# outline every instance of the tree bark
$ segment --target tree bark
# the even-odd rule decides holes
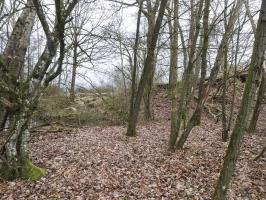
[[[200,124],[202,108],[204,101],[203,103],[206,88],[205,83],[206,74],[207,68],[207,55],[209,40],[209,20],[210,4],[210,0],[205,0],[204,12],[203,17],[203,40],[201,56],[201,76],[199,86],[199,92],[198,97],[197,106],[192,116],[189,120],[187,125],[185,129],[177,143],[177,148],[179,149],[183,148],[184,145],[191,131],[195,126]]]
[[[265,93],[266,82],[265,80],[266,72],[263,72],[263,75],[262,75],[260,84],[258,92],[256,101],[254,110],[253,111],[252,117],[250,122],[248,130],[250,133],[255,131],[256,129],[257,121],[259,116],[260,110],[263,100]]]
[[[222,141],[225,142],[228,140],[229,132],[228,126],[227,125],[228,121],[226,113],[226,100],[227,82],[227,77],[228,77],[227,73],[227,69],[228,55],[227,57],[228,51],[228,47],[229,46],[225,45],[224,50],[224,61],[223,78],[223,82],[222,99],[222,132]]]
[[[187,67],[183,75],[183,78],[181,88],[182,88],[178,107],[177,119],[176,123],[176,127],[175,131],[171,132],[168,144],[168,148],[171,152],[175,149],[176,141],[179,134],[182,118],[184,114],[184,110],[186,99],[186,95],[189,88],[189,83],[191,80],[192,75],[194,67],[194,61],[196,49],[196,45],[199,33],[200,25],[200,21],[202,14],[203,2],[205,1],[201,0],[199,6],[197,16],[196,28],[194,37],[191,45],[191,49],[189,53],[189,62]]]
[[[77,56],[78,58],[77,54],[78,46],[77,41],[78,43],[76,36],[77,38],[77,34],[75,37],[74,35],[75,39],[73,47],[73,64],[71,81],[70,94],[70,99],[73,103],[75,99],[75,88],[77,67]]]
[[[139,34],[140,24],[142,8],[143,4],[143,0],[141,0],[139,3],[139,8],[137,21],[136,36],[134,46],[134,54],[133,63],[133,67],[131,71],[132,72],[131,77],[132,77],[131,88],[130,106],[129,113],[129,122],[130,124],[130,120],[134,113],[134,107],[136,88],[136,84],[137,66],[137,54],[139,43]],[[131,134],[130,132],[130,136],[135,136],[136,134],[135,130],[132,130]],[[127,134],[128,136],[128,131]]]
[[[16,85],[19,80],[20,74],[24,73],[24,61],[27,50],[30,40],[30,36],[33,26],[36,13],[34,9],[32,9],[32,1],[28,0],[25,8],[14,25],[13,30],[5,48],[2,57],[2,61],[4,65],[0,70],[0,78],[5,80],[11,88],[15,89]],[[4,128],[9,114],[9,109],[4,107],[0,105],[0,130]]]
[[[164,14],[165,9],[167,4],[167,0],[163,0],[165,1],[161,1],[160,7],[157,19],[154,28],[152,37],[151,42],[147,51],[147,57],[146,57],[144,66],[142,74],[140,79],[139,86],[137,91],[135,100],[134,104],[134,108],[130,114],[129,119],[127,131],[127,136],[135,136],[136,134],[136,128],[137,120],[140,108],[141,100],[143,96],[144,90],[148,82],[148,80],[152,75],[152,69],[153,71],[152,63],[154,60],[155,54],[155,50],[157,42],[159,32]]]
[[[209,93],[210,89],[213,85],[215,82],[216,78],[221,66],[223,66],[224,55],[223,51],[226,44],[227,44],[230,37],[234,29],[234,26],[236,21],[238,17],[238,13],[239,13],[243,5],[243,0],[237,0],[234,6],[231,10],[230,13],[231,13],[227,23],[227,25],[225,29],[225,33],[224,33],[220,44],[218,50],[214,65],[211,71],[210,76],[208,82],[208,89],[207,93]]]
[[[45,174],[45,170],[34,165],[30,160],[27,146],[30,135],[28,128],[31,117],[33,112],[36,108],[40,97],[43,91],[49,84],[61,72],[65,50],[64,39],[65,22],[67,18],[77,2],[76,0],[71,1],[63,14],[62,9],[64,5],[62,1],[55,1],[56,9],[56,22],[54,28],[54,32],[51,32],[42,7],[38,0],[33,0],[34,7],[41,22],[45,33],[47,37],[47,42],[43,52],[35,66],[33,71],[27,79],[19,83],[18,91],[13,91],[4,80],[0,86],[5,92],[12,92],[12,105],[10,110],[11,114],[9,136],[1,152],[0,163],[0,177],[6,179],[13,179],[19,177],[36,180]],[[58,67],[55,72],[52,70],[48,71],[48,69],[59,45],[60,45],[60,56],[58,60]]]
[[[252,83],[254,79],[256,74],[255,72],[260,66],[262,64],[263,54],[265,51],[265,40],[263,36],[266,32],[266,1],[262,1],[260,14],[256,32],[252,56],[251,59],[251,63],[249,69],[248,78],[246,82],[244,92],[242,97],[241,104],[236,121],[225,156],[223,165],[220,174],[215,190],[213,197],[214,200],[226,200],[226,193],[228,189],[231,178],[234,172],[235,166],[239,153],[242,140],[244,134],[245,122],[247,117],[247,113],[250,105],[249,98],[251,91],[252,87]]]
[[[153,92],[152,94],[153,86],[153,81],[155,72],[156,62],[156,57],[155,55],[151,64],[152,70],[151,76],[148,78],[148,82],[144,90],[143,101],[144,99],[144,116],[145,120],[149,121],[154,119],[153,106],[152,107]],[[153,8],[151,7],[153,6],[149,5],[148,10],[147,20],[148,22],[147,44],[147,49],[148,49],[152,40],[153,33],[155,24],[157,9],[157,2]],[[147,2],[150,4],[151,4],[151,2]]]
[[[170,68],[170,77],[169,81],[171,96],[171,130],[170,134],[174,136],[177,126],[177,116],[178,110],[177,112],[178,100],[177,96],[178,90],[177,72],[178,64],[178,26],[179,0],[174,0],[174,6],[173,25],[173,29],[170,36],[171,40],[171,49]]]

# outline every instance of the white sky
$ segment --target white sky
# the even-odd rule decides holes
[[[118,11],[117,8],[119,7],[113,5],[105,0],[97,0],[97,6],[93,5],[88,9],[89,15],[91,19],[84,27],[87,31],[91,29],[95,24],[99,25],[99,29],[92,31],[96,34],[101,34],[101,29],[105,26],[113,23],[113,26],[118,25],[113,22],[114,18],[119,18],[119,17],[123,19],[121,24],[120,31],[128,37],[134,37],[136,27],[137,7],[121,7]],[[94,69],[107,73],[112,73],[114,69],[114,65],[121,65],[121,60],[118,56],[111,55],[105,60],[98,60],[101,57],[97,54],[97,62],[94,62]],[[96,85],[112,82],[112,76],[86,69],[82,67],[79,67],[78,72],[79,74],[86,75],[88,79],[92,80]],[[39,23],[36,23],[32,37],[32,48],[31,56],[37,57],[38,51],[41,52],[42,48],[41,48],[45,43],[45,38],[41,30]],[[260,7],[261,0],[250,0],[250,8],[253,14]],[[52,13],[54,9],[53,0],[43,0],[48,5],[46,11]],[[90,85],[80,77],[77,80],[77,85],[88,86]],[[182,16],[181,21],[183,28],[186,28],[183,25],[187,24],[187,20],[182,20],[182,18],[188,19],[188,15]],[[247,24],[243,32],[249,32],[251,29],[250,23]],[[84,65],[88,68],[92,67],[91,63],[85,63]],[[108,50],[109,46],[101,46],[101,48]],[[169,52],[165,51],[164,56],[169,56]],[[128,1],[124,0],[124,2],[131,3],[135,1],[130,0]],[[37,40],[37,30],[38,28],[39,39]],[[50,13],[49,16],[52,22],[53,18]],[[71,63],[71,56],[67,58]],[[68,75],[68,80],[70,80],[70,72]],[[71,71],[71,66],[66,67]],[[256,21],[258,15],[255,15],[255,21]],[[104,19],[100,24],[101,17]],[[182,60],[180,59],[180,65],[182,65]],[[39,44],[36,48],[36,41]],[[180,54],[180,58],[182,58],[183,54]],[[167,65],[169,61],[163,64]],[[11,1],[7,0],[6,2],[8,3]],[[214,53],[212,57],[216,57]],[[145,29],[143,26],[141,30]],[[253,40],[251,36],[250,41]],[[91,44],[87,44],[88,47]],[[168,38],[167,34],[165,37]],[[167,70],[167,68],[164,69]]]

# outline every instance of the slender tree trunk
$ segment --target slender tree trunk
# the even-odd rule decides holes
[[[179,0],[174,0],[174,13],[173,17],[174,17],[173,21],[174,21],[173,25],[173,29],[170,36],[171,38],[171,49],[170,72],[171,70],[170,77],[170,83],[169,81],[171,96],[171,133],[169,134],[173,135],[175,134],[177,126],[177,116],[178,110],[177,112],[178,101],[177,94],[178,86],[177,77],[178,57],[178,20],[179,4]]]
[[[263,72],[263,74],[261,78],[261,82],[259,88],[255,105],[255,107],[253,111],[252,117],[249,125],[248,131],[250,132],[254,132],[256,129],[257,121],[259,116],[260,110],[263,100],[265,93],[265,89],[266,85],[265,82],[266,82],[265,80],[266,72]]]
[[[126,77],[124,67],[124,62],[123,53],[122,44],[120,40],[119,47],[120,54],[121,66],[122,81],[123,83],[123,90],[125,101],[124,103],[123,101],[123,105],[122,107],[124,111],[127,111],[128,109],[127,110],[128,106],[128,97],[127,90]]]
[[[228,136],[229,132],[227,124],[226,104],[226,100],[227,84],[227,79],[228,75],[227,74],[228,56],[228,44],[225,44],[224,46],[223,53],[224,59],[223,68],[223,72],[222,89],[222,141],[226,142],[228,140]],[[227,22],[227,17],[226,19],[227,14],[227,10],[228,2],[226,1],[224,1],[225,6],[224,13],[224,27],[226,30]]]
[[[229,132],[228,128],[227,123],[226,104],[226,100],[227,82],[227,66],[228,58],[227,60],[228,49],[227,45],[225,45],[224,50],[224,61],[223,78],[223,82],[222,99],[222,128],[223,126],[222,133],[222,139],[225,143],[228,139]]]
[[[73,63],[72,74],[71,81],[70,94],[70,98],[73,103],[75,99],[75,87],[76,79],[77,63],[77,56],[78,58],[77,54],[78,46],[77,41],[78,43],[76,36],[77,38],[77,35],[73,37],[75,37],[75,38],[73,50]]]
[[[152,100],[153,100],[153,82],[155,71],[155,61],[153,61],[152,65],[153,67],[152,74],[148,81],[147,85],[144,90],[143,101],[144,99],[144,117],[146,121],[149,121],[154,120],[154,116]]]
[[[155,56],[151,64],[152,68],[152,75],[148,78],[148,82],[144,90],[144,96],[143,94],[144,104],[144,116],[147,121],[153,120],[154,119],[152,103],[153,94],[152,96],[153,82],[155,72],[156,62],[156,56]],[[147,48],[148,49],[150,45],[152,38],[154,28],[155,24],[155,13],[153,13],[151,12],[150,16],[147,17],[148,21]]]
[[[137,54],[139,43],[139,34],[141,15],[143,3],[143,0],[141,0],[139,3],[139,8],[137,22],[136,35],[134,47],[134,54],[133,63],[133,67],[131,71],[132,72],[131,77],[132,77],[131,88],[130,106],[129,112],[129,124],[132,123],[130,120],[134,121],[132,119],[135,112],[134,111],[134,107],[136,88],[136,80],[137,66]],[[127,133],[128,136],[135,136],[136,134],[136,130],[134,130],[130,127],[127,128],[133,130],[128,130]],[[131,125],[127,125],[129,126]]]
[[[210,0],[205,0],[204,12],[203,17],[203,40],[201,58],[201,76],[199,86],[199,92],[198,97],[197,106],[192,116],[189,120],[187,125],[185,129],[177,143],[177,148],[179,149],[183,148],[184,145],[191,131],[195,126],[200,124],[202,108],[204,101],[203,103],[206,88],[205,83],[207,67],[207,55],[209,40],[209,20],[210,4]]]
[[[225,156],[223,165],[220,174],[215,190],[213,197],[214,200],[226,200],[226,193],[228,189],[231,178],[234,172],[235,166],[239,153],[242,140],[244,134],[245,122],[247,117],[247,113],[250,105],[249,98],[251,91],[252,87],[252,83],[256,75],[255,71],[259,69],[263,59],[263,54],[265,50],[265,44],[266,40],[265,40],[264,36],[266,32],[266,1],[262,1],[261,9],[259,19],[255,36],[253,51],[251,59],[251,63],[249,68],[248,79],[247,79],[238,115],[236,121]]]
[[[181,86],[182,90],[181,91],[179,103],[178,108],[176,126],[176,130],[171,132],[168,145],[168,149],[171,151],[175,150],[176,141],[178,137],[180,129],[182,118],[184,114],[184,113],[186,98],[187,91],[189,90],[189,83],[191,80],[192,75],[194,67],[194,61],[196,49],[195,49],[199,33],[200,25],[200,21],[202,14],[203,2],[205,1],[201,0],[199,6],[197,16],[196,28],[197,27],[191,46],[191,50],[189,54],[189,62],[187,67],[183,75],[182,85]]]
[[[252,28],[254,34],[255,34],[256,28],[256,26],[252,15],[249,7],[249,0],[244,0],[245,10],[246,8],[246,13],[250,21]]]
[[[143,97],[144,89],[148,83],[148,79],[152,76],[152,72],[153,68],[152,67],[152,63],[154,60],[155,54],[155,50],[157,42],[159,32],[162,21],[164,14],[165,9],[167,4],[167,0],[163,0],[165,1],[161,1],[160,7],[157,19],[155,25],[151,42],[149,47],[147,51],[147,58],[146,56],[144,67],[139,84],[134,104],[132,111],[132,113],[130,113],[127,131],[127,135],[130,136],[135,136],[136,134],[136,126],[142,97]]]
[[[235,23],[238,18],[238,15],[243,5],[243,0],[237,0],[234,6],[230,12],[231,13],[229,18],[225,29],[225,33],[224,33],[220,44],[218,50],[214,65],[211,71],[210,76],[208,82],[208,87],[207,85],[208,90],[207,93],[209,93],[210,89],[213,85],[215,82],[216,78],[221,66],[223,66],[224,55],[223,50],[224,50],[224,46],[228,43],[230,36],[231,38],[232,31],[233,33]]]
[[[238,62],[237,63],[238,57],[239,46],[240,40],[240,34],[241,30],[243,27],[242,28],[239,26],[237,34],[237,38],[235,51],[234,60],[234,69],[233,86],[233,93],[231,103],[230,111],[230,115],[228,121],[228,128],[229,132],[231,130],[231,126],[233,119],[234,110],[235,106],[235,102],[236,88],[236,82],[237,78],[236,76],[237,72],[237,68]]]
[[[189,88],[186,95],[186,103],[183,118],[183,128],[186,129],[187,121],[187,116],[188,118],[191,110],[191,103],[194,98],[195,92],[197,85],[199,76],[201,69],[201,59],[200,59],[202,51],[203,41],[203,36],[204,34],[202,29],[202,36],[200,37],[199,48],[198,47],[195,63],[195,68],[194,73],[189,84]]]
[[[187,117],[189,116],[190,110],[190,106],[191,100],[194,95],[193,92],[193,83],[195,76],[197,76],[199,72],[199,67],[197,64],[198,61],[196,53],[195,54],[193,59],[195,59],[195,69],[193,69],[193,75],[191,79],[188,83],[188,85],[185,100],[185,104],[182,118],[183,120],[183,128],[185,129],[187,122]],[[190,0],[190,24],[189,31],[188,48],[188,52],[190,52],[192,47],[193,40],[194,34],[195,36],[197,17],[197,11],[198,7],[194,0]],[[200,52],[200,50],[198,49],[196,50]],[[201,45],[202,44],[198,45],[201,46]]]
[[[184,59],[183,64],[184,72],[188,64],[188,53],[186,48],[186,44],[184,36],[183,30],[179,22],[179,19],[178,22],[178,28],[181,41],[183,55]]]

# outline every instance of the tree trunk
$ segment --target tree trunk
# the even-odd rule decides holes
[[[32,180],[36,180],[45,174],[46,170],[38,167],[32,164],[29,159],[28,148],[27,143],[28,145],[29,133],[29,124],[31,117],[33,109],[26,106],[28,103],[22,102],[25,107],[20,106],[19,110],[15,110],[14,112],[11,112],[12,120],[12,124],[10,128],[10,134],[2,150],[1,154],[1,158],[4,158],[5,162],[0,163],[0,177],[7,180],[11,180],[20,177]]]
[[[195,63],[196,67],[195,65],[194,73],[189,84],[188,90],[186,96],[186,101],[184,113],[183,118],[183,128],[186,129],[187,123],[187,116],[188,118],[190,113],[191,107],[191,103],[194,98],[195,92],[197,85],[200,72],[201,68],[201,61],[200,57],[202,52],[203,38],[203,36],[204,34],[202,29],[202,36],[200,37],[199,48],[198,47]]]
[[[130,106],[129,113],[129,122],[128,126],[130,126],[130,120],[132,120],[132,117],[134,113],[134,107],[136,88],[136,84],[137,66],[137,54],[139,43],[139,30],[140,26],[141,14],[143,4],[143,0],[141,0],[139,3],[139,8],[137,22],[136,35],[134,47],[134,54],[133,63],[133,67],[131,71],[132,72],[131,77],[132,77],[131,88]],[[135,130],[128,130],[127,132],[127,136],[129,132],[131,134],[128,136],[135,136],[136,134]],[[128,127],[128,129],[133,129],[130,127]]]
[[[140,108],[141,100],[143,96],[144,90],[148,82],[148,80],[152,75],[153,68],[152,63],[154,60],[155,54],[155,50],[157,42],[159,32],[162,21],[164,14],[165,9],[167,4],[167,0],[163,1],[161,1],[161,3],[157,19],[154,28],[151,42],[147,51],[147,57],[146,57],[144,66],[136,96],[134,104],[132,111],[129,116],[129,119],[127,131],[127,136],[135,136],[136,134],[136,125],[139,112]]]
[[[153,65],[153,69],[152,74],[148,81],[148,83],[145,89],[144,90],[143,101],[144,99],[144,117],[146,121],[149,121],[154,120],[153,103],[153,82],[155,71],[155,64],[151,64]]]
[[[202,15],[203,1],[204,0],[201,0],[199,6],[198,10],[196,26],[197,28],[195,32],[191,46],[191,50],[189,54],[189,62],[187,67],[184,73],[181,88],[182,88],[181,92],[180,97],[178,108],[176,126],[176,130],[172,132],[171,132],[168,145],[168,149],[172,152],[175,148],[176,141],[179,134],[182,118],[184,114],[184,110],[186,98],[186,95],[189,88],[189,83],[191,80],[192,75],[194,67],[195,49],[199,33],[200,25],[200,20]]]
[[[242,140],[244,134],[245,122],[247,117],[247,113],[250,105],[249,98],[251,91],[252,87],[252,83],[254,79],[256,74],[255,72],[260,66],[262,64],[263,54],[265,50],[265,38],[262,38],[266,32],[266,1],[262,1],[261,9],[259,19],[255,36],[253,51],[251,59],[251,63],[249,68],[248,79],[247,79],[238,115],[236,121],[225,156],[223,165],[220,174],[215,190],[213,198],[215,200],[226,200],[226,193],[228,189],[231,178],[234,172],[235,166],[239,153]]]
[[[205,0],[204,12],[203,19],[203,40],[201,56],[201,76],[199,86],[199,92],[198,97],[197,106],[184,131],[177,143],[177,148],[179,149],[183,148],[184,145],[191,131],[195,126],[200,124],[202,108],[204,101],[203,103],[206,88],[205,87],[205,82],[207,67],[207,55],[209,40],[209,24],[208,26],[209,20],[210,4],[210,0]]]
[[[151,75],[148,79],[148,82],[144,90],[143,101],[144,99],[144,114],[145,120],[149,121],[154,119],[152,101],[153,97],[152,93],[153,85],[153,81],[155,72],[156,62],[156,57],[155,55],[151,64],[152,71]],[[155,22],[155,13],[151,12],[150,16],[147,17],[148,21],[148,26],[147,43],[147,50],[149,47],[152,39]]]
[[[237,33],[237,38],[235,51],[234,60],[234,69],[233,86],[233,93],[231,101],[230,112],[229,118],[228,121],[228,129],[230,132],[231,128],[231,125],[233,121],[234,110],[235,106],[235,100],[236,90],[237,70],[238,60],[237,62],[238,58],[238,54],[237,52],[239,51],[240,35],[241,30],[243,27],[243,23],[241,28],[239,25]]]
[[[226,113],[226,100],[227,82],[227,64],[228,60],[227,56],[228,52],[228,48],[227,45],[225,45],[224,50],[224,61],[223,78],[223,82],[222,99],[222,132],[222,141],[226,142],[228,140],[229,130],[227,125],[228,121]]]
[[[257,121],[259,116],[260,110],[263,100],[265,93],[265,86],[266,86],[265,82],[266,82],[265,80],[266,72],[263,72],[263,74],[261,78],[261,81],[257,96],[255,107],[253,111],[252,117],[249,125],[248,131],[250,132],[254,132],[256,129]]]
[[[11,35],[4,50],[2,58],[4,65],[2,69],[0,67],[0,78],[5,80],[10,87],[11,88],[15,89],[19,78],[20,74],[24,73],[24,61],[27,50],[30,40],[30,36],[33,26],[36,13],[34,9],[32,9],[32,0],[27,0],[27,7],[29,8],[24,9],[15,24]],[[9,111],[5,108],[0,105],[0,122],[1,126],[0,129],[4,128],[7,120]]]
[[[178,24],[179,0],[174,0],[174,13],[173,17],[174,17],[173,21],[174,21],[173,25],[173,29],[170,36],[171,40],[171,48],[170,73],[170,78],[169,82],[171,95],[171,133],[169,134],[173,135],[175,134],[177,126],[177,116],[178,110],[177,112],[178,101],[177,94],[178,86],[177,77],[178,57]]]
[[[231,13],[227,24],[225,29],[225,33],[224,33],[220,44],[218,50],[214,65],[211,71],[210,76],[208,82],[208,89],[207,93],[209,93],[210,88],[212,87],[215,82],[216,78],[221,66],[223,66],[224,55],[223,50],[224,50],[224,46],[227,44],[230,37],[234,29],[234,26],[236,21],[238,17],[238,13],[239,13],[243,5],[243,0],[237,0],[234,6],[230,12]]]
[[[43,28],[47,38],[46,45],[32,72],[27,80],[19,82],[18,91],[13,91],[4,80],[2,84],[7,87],[2,87],[5,91],[13,93],[10,112],[10,121],[9,136],[1,152],[0,163],[0,177],[6,179],[13,179],[17,177],[28,178],[26,179],[36,180],[45,174],[46,170],[35,166],[29,159],[28,149],[27,145],[30,134],[28,129],[30,120],[33,113],[37,106],[40,97],[43,91],[49,84],[61,71],[65,51],[64,38],[65,23],[66,19],[77,3],[77,1],[70,2],[63,15],[62,13],[63,1],[55,1],[56,9],[56,24],[54,28],[54,32],[51,32],[41,5],[38,0],[33,0],[34,7],[37,12],[39,19],[42,23]],[[47,71],[56,53],[56,50],[60,44],[60,55],[58,63],[58,67],[54,73],[53,70]]]
[[[75,38],[73,50],[73,62],[72,75],[71,80],[70,95],[70,99],[73,103],[75,99],[75,87],[76,79],[77,63],[77,52],[78,46],[77,42],[78,42],[76,37],[78,36],[74,36]]]

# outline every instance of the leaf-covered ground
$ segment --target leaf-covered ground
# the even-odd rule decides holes
[[[82,199],[199,199],[210,199],[219,171],[227,144],[221,142],[220,130],[214,122],[204,119],[202,126],[194,129],[184,150],[169,154],[166,149],[169,132],[169,122],[163,121],[140,125],[138,129],[138,136],[134,138],[127,138],[124,134],[126,130],[123,126],[101,127],[92,127],[77,129],[70,132],[65,132],[41,134],[34,137],[31,142],[32,156],[34,162],[48,169],[48,174],[38,181],[32,182],[25,180],[18,180],[11,182],[0,182],[0,199],[7,199]],[[229,199],[266,199],[266,156],[257,161],[252,161],[261,149],[265,140],[265,133],[260,131],[254,135],[246,135],[229,193]]]
[[[0,182],[0,199],[21,200],[42,199],[46,200],[65,199],[89,200],[104,199],[164,199],[205,200],[210,199],[219,174],[226,148],[228,143],[221,142],[221,125],[209,117],[204,116],[201,126],[194,128],[184,149],[170,154],[167,150],[167,145],[170,129],[169,115],[170,101],[156,94],[157,99],[155,107],[156,121],[149,123],[140,123],[138,127],[138,136],[134,138],[125,137],[126,126],[107,126],[87,127],[59,132],[34,134],[30,144],[32,158],[35,163],[48,169],[47,175],[36,182],[32,182],[25,180],[18,180],[11,182]],[[251,200],[261,200],[266,199],[266,159],[265,155],[257,161],[253,161],[254,157],[260,152],[266,141],[266,106],[263,107],[258,124],[258,131],[253,134],[245,134],[244,141],[228,195],[228,199]]]

